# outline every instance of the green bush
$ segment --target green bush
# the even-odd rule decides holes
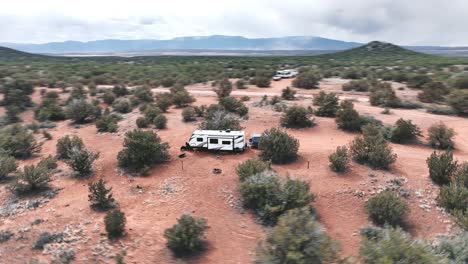
[[[297,159],[297,154],[299,147],[299,141],[285,132],[277,128],[272,128],[263,132],[258,148],[262,151],[260,155],[263,160],[269,160],[275,164],[283,164],[291,162]]]
[[[105,103],[109,105],[112,105],[116,98],[116,95],[114,93],[110,92],[105,92],[102,96],[102,98],[104,102]]]
[[[452,152],[438,153],[434,151],[431,155],[426,161],[429,169],[429,175],[433,182],[437,184],[442,185],[448,184],[451,180],[456,171],[457,171],[458,165],[457,161],[454,161]]]
[[[60,160],[64,160],[69,159],[70,155],[70,152],[74,149],[82,150],[84,147],[83,141],[78,136],[74,135],[71,136],[69,135],[66,136],[61,138],[57,141],[56,148],[56,158]]]
[[[193,107],[187,107],[185,108],[184,108],[181,114],[184,122],[191,122],[196,120],[196,115],[195,111]]]
[[[53,170],[57,168],[58,166],[55,158],[54,158],[50,155],[45,158],[41,159],[37,166],[45,168],[48,170]]]
[[[305,72],[301,72],[300,75],[299,73],[292,83],[293,86],[298,88],[309,89],[317,89],[320,78],[314,73],[309,71]]]
[[[349,165],[349,159],[348,148],[345,146],[340,146],[342,147],[337,147],[336,151],[329,156],[330,167],[332,171],[338,172],[342,172],[346,171]]]
[[[83,99],[73,99],[68,105],[65,111],[66,118],[72,119],[76,123],[84,123],[89,122],[94,120],[100,115],[101,111],[100,106],[89,103]]]
[[[195,98],[189,94],[189,92],[183,87],[180,89],[171,90],[171,94],[174,105],[178,108],[182,108],[194,102],[195,102]]]
[[[41,166],[30,165],[26,165],[23,169],[19,171],[16,180],[9,187],[10,191],[20,194],[26,194],[30,192],[36,191],[46,187],[51,180],[49,170]]]
[[[226,129],[235,130],[239,130],[241,129],[240,122],[238,117],[232,114],[231,114],[224,110],[217,110],[206,114],[205,120],[201,123],[200,128],[200,129],[207,130],[228,130]]]
[[[239,89],[247,89],[246,82],[244,80],[240,79],[236,81],[236,88]]]
[[[241,182],[245,180],[251,176],[262,172],[268,169],[269,169],[269,164],[257,158],[253,158],[248,160],[247,160],[236,167],[236,171],[238,175]]]
[[[99,153],[95,153],[87,150],[81,149],[72,148],[68,153],[69,159],[65,160],[68,166],[76,172],[78,177],[82,177],[90,175],[92,173],[93,165],[94,161],[99,158]]]
[[[416,75],[411,77],[410,77],[408,81],[408,87],[415,88],[421,88],[432,81],[430,77],[426,75]]]
[[[222,80],[218,82],[217,81],[217,86],[213,89],[217,95],[219,99],[226,97],[228,97],[232,91],[232,84],[229,80],[229,79],[226,78]]]
[[[370,84],[367,80],[363,79],[364,80],[353,80],[349,82],[342,85],[342,90],[345,91],[352,91],[352,90],[360,92],[367,92],[370,88]]]
[[[113,110],[119,113],[126,114],[124,113],[129,113],[132,111],[132,107],[130,103],[127,99],[118,99],[117,101],[116,99],[112,105]]]
[[[271,79],[269,77],[265,76],[255,76],[251,81],[251,83],[255,85],[260,88],[266,88],[270,87],[271,81]]]
[[[443,101],[445,95],[449,93],[449,88],[446,86],[441,82],[430,82],[423,85],[423,91],[418,94],[418,98],[421,102],[430,103],[438,102]]]
[[[280,217],[276,226],[268,233],[266,238],[259,246],[257,250],[255,263],[263,264],[272,263],[287,263],[291,264],[310,263],[331,263],[338,258],[338,245],[330,239],[321,226],[311,213],[308,208],[300,208],[290,210]]]
[[[313,102],[315,106],[318,106],[318,108],[315,112],[315,115],[323,117],[335,117],[338,109],[339,108],[338,97],[335,93],[328,93],[328,94],[322,91],[316,96],[314,96],[314,98]]]
[[[68,102],[70,102],[74,100],[86,100],[86,92],[84,89],[83,85],[79,83],[80,84],[75,84],[72,90],[68,99]]]
[[[360,256],[364,264],[393,263],[409,264],[418,263],[433,264],[442,263],[440,257],[433,253],[430,246],[427,245],[420,242],[413,241],[409,236],[400,229],[384,229],[376,231],[374,236],[364,236],[362,237],[360,249]]]
[[[296,91],[291,88],[289,86],[287,87],[286,88],[282,90],[282,93],[281,98],[285,99],[286,100],[295,100],[295,97]]]
[[[381,226],[385,225],[389,225],[394,226],[401,225],[409,210],[405,202],[394,193],[390,191],[384,191],[369,199],[366,203],[365,207],[368,215],[374,224]]]
[[[338,128],[343,130],[350,131],[357,131],[361,130],[362,120],[358,112],[354,109],[354,104],[350,101],[346,100],[341,102],[340,107],[337,111],[335,120],[338,126]]]
[[[119,237],[123,235],[125,231],[126,218],[124,213],[118,209],[114,209],[114,210],[109,211],[106,215],[104,220],[106,232],[108,233],[108,237],[111,238],[115,238]]]
[[[124,96],[129,94],[128,88],[124,85],[115,85],[112,90],[112,92],[115,96],[119,97]]]
[[[244,104],[242,101],[238,100],[235,98],[227,96],[228,97],[223,97],[219,99],[219,105],[223,106],[225,110],[229,112],[238,114],[240,116],[244,116],[248,113],[248,109]]]
[[[463,162],[462,164],[458,166],[458,170],[456,171],[454,175],[453,180],[455,183],[465,187],[466,188],[468,188],[468,162]]]
[[[452,128],[448,128],[444,123],[440,122],[440,123],[433,124],[428,130],[429,138],[428,140],[430,145],[434,148],[443,149],[453,149],[455,144],[454,143],[452,139],[455,134],[455,132]]]
[[[36,241],[34,247],[33,245],[33,249],[38,250],[43,250],[45,245],[53,242],[56,241],[63,239],[64,235],[64,233],[62,233],[52,234],[48,232],[43,232],[45,233],[41,233],[39,237]]]
[[[397,107],[399,106],[401,102],[399,98],[396,95],[395,91],[394,91],[389,83],[379,82],[374,82],[370,90],[370,96],[369,98],[371,105],[376,106],[393,107]]]
[[[100,180],[96,182],[92,182],[88,183],[88,191],[89,189],[88,199],[91,204],[91,207],[99,209],[104,210],[111,208],[115,206],[115,200],[112,193],[112,188],[106,188],[105,184],[107,183],[102,179],[100,179]]]
[[[306,108],[305,108],[301,106],[292,106],[287,109],[283,114],[280,121],[281,122],[281,126],[289,128],[299,128],[312,127],[314,124],[313,120],[308,119],[309,113]]]
[[[98,132],[111,132],[109,133],[117,132],[118,126],[118,124],[116,118],[109,113],[107,113],[103,115],[96,120],[96,127]]]
[[[464,89],[466,90],[457,90],[450,93],[447,99],[447,103],[460,115],[464,116],[468,115],[468,90]]]
[[[162,94],[161,94],[156,97],[156,106],[164,112],[166,112],[173,103],[173,100],[171,95],[166,93]]]
[[[386,141],[381,131],[377,126],[371,125],[367,125],[363,127],[363,137],[359,137],[354,140],[351,144],[350,149],[352,158],[357,162],[362,164],[365,163],[369,164],[371,167],[381,169],[388,169],[391,164],[395,162],[397,155],[393,154],[392,150]]]
[[[450,262],[448,262],[453,264],[464,263],[468,263],[468,232],[465,231],[453,237],[447,237],[441,240],[437,248],[437,252],[447,257]]]
[[[64,120],[66,118],[65,114],[63,110],[60,106],[59,103],[59,95],[55,92],[48,92],[42,96],[42,101],[38,108],[35,111],[35,118],[40,121],[45,121],[49,120],[54,121]]]
[[[34,91],[33,86],[29,83],[25,81],[21,80],[16,80],[12,81],[8,81],[0,88],[3,95],[2,105],[7,107],[11,106],[15,106],[18,113],[24,111],[28,107],[32,106],[32,102],[30,96]]]
[[[451,212],[456,211],[468,212],[468,188],[455,183],[454,183],[440,187],[440,192],[437,198],[438,205],[444,208]]]
[[[14,124],[0,129],[0,150],[3,150],[7,154],[12,156],[16,158],[28,158],[33,154],[39,152],[41,148],[41,146],[36,140],[31,132],[25,127],[18,124]]]
[[[156,118],[158,116],[162,114],[162,110],[160,108],[153,104],[149,104],[144,107],[143,113],[148,122],[154,123],[154,121]]]
[[[153,121],[156,128],[159,129],[165,129],[167,125],[167,119],[165,115],[161,114],[155,117]]]
[[[1,155],[0,153],[0,180],[1,180],[7,177],[10,173],[15,172],[18,166],[18,165],[14,157],[7,155],[2,153]]]
[[[460,89],[468,89],[468,76],[462,76],[460,77],[456,80],[455,81],[453,85],[455,88]]]
[[[148,128],[149,124],[150,123],[146,117],[138,117],[136,121],[136,124],[138,128]]]
[[[135,171],[141,171],[142,169],[146,169],[158,163],[164,162],[169,160],[170,156],[168,152],[169,147],[169,143],[162,143],[160,138],[156,134],[151,131],[134,130],[126,133],[124,141],[124,149],[118,153],[117,159],[120,167]]]
[[[146,86],[137,86],[132,92],[135,97],[139,103],[145,103],[153,102],[153,95],[150,87]]]
[[[392,132],[390,140],[395,143],[401,143],[401,144],[409,142],[414,140],[419,136],[421,136],[421,132],[418,126],[413,124],[410,120],[405,120],[401,118],[395,123],[395,126]]]
[[[279,216],[288,210],[308,206],[316,198],[310,194],[309,185],[305,182],[288,178],[283,180],[270,172],[264,171],[249,177],[242,182],[239,187],[243,205],[246,209],[250,209],[254,211],[261,222],[268,225],[274,225],[277,221]]]
[[[204,233],[208,227],[205,219],[201,218],[195,218],[187,214],[183,214],[180,219],[179,217],[177,224],[172,227],[165,230],[164,235],[167,241],[167,247],[177,256],[189,255],[192,254],[197,253],[205,249]]]

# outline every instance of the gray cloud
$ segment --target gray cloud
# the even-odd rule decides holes
[[[0,12],[0,42],[43,42],[73,40],[83,41],[112,38],[129,39],[169,38],[181,36],[221,34],[254,37],[289,36],[296,35],[319,36],[344,40],[365,42],[377,39],[401,44],[420,45],[468,45],[466,37],[466,25],[468,25],[468,1],[462,0],[443,1],[439,0],[414,0],[410,1],[396,0],[289,0],[250,0],[226,1],[204,0],[192,1],[174,0],[170,1],[120,0],[82,0],[78,5],[69,5],[68,1],[50,0],[37,1],[17,0],[3,3]]]

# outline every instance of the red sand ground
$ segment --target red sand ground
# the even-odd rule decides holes
[[[239,207],[238,182],[235,168],[237,164],[256,155],[257,151],[249,150],[241,154],[217,155],[213,153],[189,152],[183,160],[178,158],[180,148],[200,122],[182,123],[180,109],[170,109],[168,115],[168,128],[156,131],[163,140],[170,143],[171,161],[163,165],[156,166],[147,177],[131,177],[116,170],[116,155],[121,150],[125,131],[135,128],[135,120],[139,115],[137,110],[127,115],[120,123],[119,133],[98,134],[93,124],[76,129],[67,121],[50,130],[54,140],[45,141],[40,156],[20,163],[31,164],[50,154],[54,155],[56,140],[67,134],[75,134],[82,138],[88,148],[101,154],[96,164],[95,176],[91,179],[81,180],[69,178],[69,169],[63,164],[59,164],[64,172],[55,175],[51,184],[53,188],[64,188],[57,196],[41,207],[18,215],[0,218],[0,230],[12,230],[16,235],[7,242],[0,245],[0,263],[22,263],[34,258],[44,261],[50,260],[51,256],[40,251],[30,249],[41,232],[62,232],[68,224],[75,230],[76,241],[70,244],[76,252],[75,263],[114,263],[113,256],[125,250],[128,254],[125,258],[126,263],[176,263],[166,246],[163,231],[173,225],[181,214],[187,213],[206,218],[210,227],[207,236],[209,248],[201,257],[186,260],[190,263],[252,263],[257,242],[264,237],[266,229],[257,223],[251,213],[245,212]],[[273,166],[281,175],[301,179],[310,183],[312,192],[316,195],[316,206],[321,222],[329,234],[341,244],[343,257],[357,256],[359,247],[359,230],[369,224],[364,208],[364,202],[390,179],[403,177],[408,181],[402,187],[410,192],[409,202],[411,209],[408,221],[408,231],[417,237],[431,240],[441,234],[449,232],[452,225],[449,216],[436,208],[434,200],[438,190],[429,180],[425,160],[433,150],[425,145],[425,139],[418,145],[391,145],[399,157],[390,172],[372,170],[367,167],[353,163],[349,172],[343,175],[332,173],[328,167],[328,156],[337,146],[346,145],[357,135],[338,130],[333,118],[316,118],[317,127],[287,131],[300,140],[299,160],[289,165]],[[347,94],[343,98],[354,98],[359,113],[372,115],[386,123],[391,124],[401,117],[412,120],[425,131],[433,123],[442,121],[457,131],[455,156],[461,161],[468,161],[468,140],[462,136],[468,134],[468,121],[464,118],[432,115],[420,110],[393,110],[391,115],[380,114],[381,108],[370,106],[366,96],[359,93]],[[91,211],[87,198],[87,183],[103,177],[113,189],[114,196],[127,217],[127,235],[116,242],[108,242],[103,225],[104,213]],[[272,88],[250,88],[232,92],[236,96],[247,95],[252,98],[247,104],[250,110],[248,120],[241,122],[248,134],[259,133],[266,129],[279,125],[280,114],[273,111],[268,107],[258,108],[251,104],[264,94],[280,95],[282,89],[291,84],[291,79],[272,83]],[[217,102],[209,85],[194,85],[187,88],[197,97],[196,105],[209,104]],[[298,90],[298,95],[301,99],[287,104],[311,105],[311,98],[318,90]],[[328,79],[321,83],[321,90],[340,92],[343,80]],[[13,196],[3,185],[0,191],[0,202],[4,203]],[[33,121],[32,111],[27,111],[21,117],[26,121]],[[213,167],[223,169],[221,174],[212,174]],[[36,219],[46,220],[38,225],[30,225]],[[21,235],[18,230],[25,227],[31,227]],[[33,95],[33,101],[38,102],[39,93]],[[424,210],[421,205],[431,207]]]

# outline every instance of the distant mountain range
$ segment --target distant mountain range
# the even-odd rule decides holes
[[[251,55],[255,56],[282,55],[314,55],[333,52],[355,48],[364,45],[363,43],[349,42],[318,37],[304,36],[300,36],[269,38],[248,38],[240,36],[232,36],[214,35],[212,36],[204,36],[182,37],[165,40],[112,40],[114,39],[83,42],[75,41],[55,42],[39,44],[0,43],[0,46],[8,47],[21,51],[39,54],[52,54],[61,55],[72,54],[76,55],[83,54],[96,54],[133,56],[144,55]],[[404,47],[414,51],[437,55],[456,56],[468,56],[468,47],[411,46]]]

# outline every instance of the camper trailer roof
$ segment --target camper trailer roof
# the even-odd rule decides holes
[[[195,135],[243,135],[241,136],[245,135],[245,131],[240,131],[222,130],[196,130],[192,133]]]

